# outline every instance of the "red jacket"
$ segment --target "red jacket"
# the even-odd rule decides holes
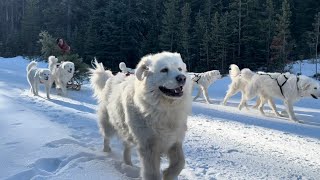
[[[64,52],[62,53],[66,53],[70,52],[70,47],[64,40],[62,46],[59,42],[58,44],[59,48]]]

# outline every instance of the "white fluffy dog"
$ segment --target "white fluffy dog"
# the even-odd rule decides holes
[[[199,90],[197,94],[194,98],[193,100],[196,100],[199,96],[200,98],[200,95],[201,91],[207,103],[210,104],[210,99],[208,93],[208,87],[216,81],[216,80],[221,79],[222,76],[218,70],[211,70],[213,71],[209,71],[202,73],[189,73],[193,82],[193,87],[198,86],[199,88]]]
[[[67,95],[67,91],[66,87],[69,80],[70,81],[74,74],[74,69],[75,71],[74,64],[74,63],[69,61],[58,63],[58,59],[54,56],[50,56],[48,59],[49,65],[49,69],[51,70],[53,79],[52,83],[55,82],[56,86],[57,89],[61,89],[63,95]],[[59,93],[60,95],[60,92]]]
[[[231,83],[228,87],[227,93],[222,103],[224,105],[226,105],[227,101],[233,96],[237,93],[240,92],[241,92],[242,98],[240,99],[243,99],[245,89],[249,82],[247,81],[250,79],[246,79],[241,76],[241,72],[238,66],[234,64],[231,64],[229,69],[229,75],[231,79],[232,82]]]
[[[37,63],[34,61],[33,61],[29,63],[26,69],[27,73],[27,79],[30,85],[30,90],[33,94],[38,96],[39,84],[43,84],[45,85],[46,93],[47,98],[50,99],[51,80],[51,73],[49,69],[41,68],[37,68]]]
[[[119,69],[120,69],[122,73],[126,74],[127,76],[131,74],[134,74],[135,73],[135,69],[132,69],[125,66],[127,65],[123,62],[120,62],[119,65]]]
[[[140,61],[136,69],[135,76],[127,76],[121,72],[114,76],[110,71],[105,71],[102,63],[95,62],[96,69],[91,71],[91,83],[93,87],[95,96],[98,100],[99,106],[98,111],[100,131],[104,137],[104,151],[110,151],[109,142],[110,138],[115,134],[121,137],[124,143],[124,149],[123,156],[125,164],[132,165],[130,152],[131,146],[136,144],[141,164],[141,175],[143,180],[160,180],[160,159],[161,155],[167,155],[170,161],[169,167],[163,173],[163,179],[168,180],[176,178],[184,167],[185,161],[182,145],[187,128],[187,117],[191,110],[191,82],[190,78],[186,72],[186,65],[182,60],[180,54],[176,53],[163,52],[157,54],[144,56]]]
[[[286,113],[288,111],[289,119],[294,121],[298,121],[294,113],[293,108],[293,104],[297,101],[301,99],[301,98],[312,97],[316,99],[320,96],[320,87],[319,83],[311,78],[302,75],[298,76],[289,73],[286,73],[274,76],[262,74],[256,74],[252,77],[251,81],[247,87],[245,101],[251,99],[257,95],[259,95],[261,99],[261,104],[264,104],[265,99],[277,98],[283,100],[286,107]],[[252,73],[248,71],[243,74],[249,74]]]
[[[247,107],[247,102],[246,104],[245,96],[248,84],[251,82],[253,76],[257,74],[264,76],[268,76],[272,78],[277,78],[282,73],[268,73],[260,72],[256,73],[247,68],[245,68],[240,71],[239,67],[235,64],[231,64],[230,67],[229,74],[232,81],[230,85],[229,86],[227,93],[224,99],[222,104],[225,105],[229,98],[236,94],[236,93],[241,92],[241,101],[238,107],[241,110],[244,106]],[[282,116],[277,112],[275,104],[272,98],[263,97],[259,96],[257,99],[256,106],[255,104],[254,108],[258,108],[261,113],[261,114],[265,114],[263,110],[263,106],[267,101],[269,105],[273,111],[277,116]]]

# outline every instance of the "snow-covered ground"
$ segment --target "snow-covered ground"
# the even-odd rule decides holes
[[[139,159],[134,151],[132,155],[135,167],[127,166],[122,163],[121,152],[122,146],[118,139],[114,139],[111,146],[114,152],[107,154],[102,152],[102,139],[98,131],[95,112],[96,102],[91,96],[92,92],[88,85],[84,85],[80,91],[69,91],[69,97],[58,97],[53,88],[52,93],[52,100],[46,100],[43,87],[39,98],[29,94],[25,69],[28,62],[21,57],[15,58],[0,58],[0,179],[18,180],[23,179],[106,179],[110,180],[139,179]],[[266,110],[268,116],[263,116],[253,109],[240,111],[236,108],[240,99],[240,95],[236,95],[229,101],[227,106],[219,105],[230,82],[230,78],[226,77],[211,86],[209,90],[213,104],[208,105],[202,100],[193,103],[193,113],[188,120],[188,130],[184,145],[186,160],[186,166],[178,178],[183,180],[236,179],[320,179],[320,100],[305,99],[295,104],[295,111],[299,119],[304,121],[304,124],[293,123],[286,118],[275,118],[270,109]],[[283,110],[282,102],[277,101],[278,111]],[[167,159],[163,158],[162,169],[167,165]],[[39,67],[46,67],[46,63],[39,63]]]
[[[316,60],[300,60],[302,61],[297,61],[293,64],[289,65],[289,67],[293,66],[292,67],[290,70],[292,73],[297,74],[301,72],[304,75],[312,77],[315,73],[316,75],[316,64],[313,62]],[[317,69],[318,69],[318,73],[320,73],[320,64],[318,64]],[[318,61],[319,63],[319,58]]]

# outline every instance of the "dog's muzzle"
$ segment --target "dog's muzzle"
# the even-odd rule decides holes
[[[70,73],[72,73],[72,69],[71,68],[67,71]]]
[[[159,88],[161,92],[168,96],[173,97],[181,97],[183,94],[183,86],[181,86],[177,88],[173,89],[169,89],[163,86],[160,86]]]
[[[49,77],[46,77],[43,79],[48,80],[49,80]]]

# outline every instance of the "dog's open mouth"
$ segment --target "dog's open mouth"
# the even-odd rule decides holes
[[[72,72],[71,68],[70,70],[68,70],[69,73],[73,73]]]
[[[318,99],[318,97],[313,94],[310,95],[315,99]]]
[[[173,89],[169,89],[163,86],[160,86],[159,88],[161,92],[163,92],[165,95],[173,97],[181,97],[183,94],[183,87],[181,86],[177,88]]]

